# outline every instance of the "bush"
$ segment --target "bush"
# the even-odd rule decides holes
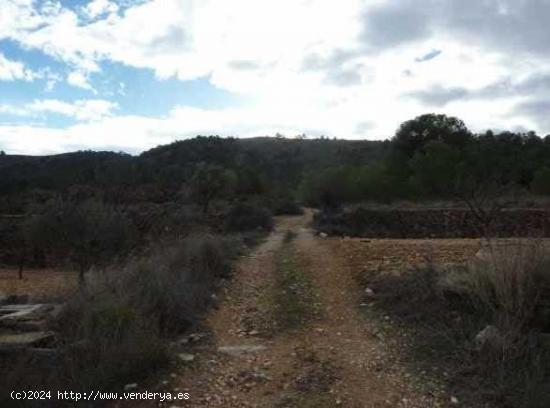
[[[92,296],[77,295],[68,302],[65,312],[58,324],[61,337],[64,342],[62,358],[59,363],[60,371],[52,381],[58,385],[70,386],[78,390],[87,390],[91,387],[109,389],[119,386],[126,382],[132,382],[145,377],[147,372],[159,367],[167,361],[166,349],[154,320],[133,308],[126,296],[122,297],[118,291],[110,291],[105,287],[96,287]]]
[[[125,383],[137,381],[150,375],[151,371],[167,362],[166,338],[190,328],[212,301],[212,295],[220,279],[228,277],[234,246],[231,241],[209,234],[190,237],[168,248],[158,249],[145,259],[133,261],[120,271],[110,270],[92,274],[86,291],[77,291],[67,302],[63,312],[51,325],[60,337],[60,352],[54,363],[43,369],[35,362],[26,360],[0,368],[11,374],[1,386],[34,389],[40,384],[45,389],[67,389],[87,391],[91,389],[115,390]]]
[[[532,329],[550,330],[550,257],[539,242],[533,241],[528,243],[513,242],[499,245],[495,243],[489,243],[484,251],[484,256],[482,260],[474,264],[467,280],[467,289],[477,303],[478,308],[490,314],[494,325],[516,338]]]
[[[248,203],[239,203],[230,208],[225,216],[224,225],[226,231],[240,232],[245,231],[259,230],[270,231],[273,227],[273,221],[272,214],[266,208]]]
[[[393,315],[402,322],[414,328],[414,352],[421,353],[417,361],[440,366],[455,374],[448,380],[464,389],[463,400],[483,398],[498,401],[501,406],[528,407],[547,407],[550,402],[550,389],[547,382],[550,371],[550,351],[539,333],[550,330],[550,257],[537,242],[501,246],[491,242],[481,258],[464,267],[454,267],[440,270],[431,265],[399,275],[383,275],[373,278],[369,283],[375,294],[374,301],[375,307]],[[479,339],[483,329],[489,336]],[[477,388],[481,391],[477,396],[474,392]]]
[[[298,203],[297,201],[292,198],[284,198],[276,200],[271,206],[274,215],[302,215],[304,211],[302,207]]]
[[[534,193],[542,195],[550,195],[550,167],[544,167],[535,172],[534,177],[531,183],[531,189]]]
[[[155,320],[161,333],[166,334],[182,331],[194,324],[200,313],[205,310],[211,300],[211,295],[218,280],[228,276],[230,272],[230,263],[233,249],[228,241],[210,235],[190,236],[178,246],[162,250],[146,260],[141,261],[127,268],[122,275],[116,278],[116,285],[123,291],[134,293],[130,300],[133,307]]]

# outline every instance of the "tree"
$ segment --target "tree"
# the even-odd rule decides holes
[[[531,189],[534,193],[542,195],[550,195],[550,167],[544,167],[535,172],[533,180],[531,184]]]
[[[460,153],[456,148],[441,141],[435,140],[427,143],[422,151],[417,151],[414,156],[410,161],[410,167],[413,173],[413,182],[418,184],[421,189],[431,195],[436,196],[447,196],[453,193],[453,182],[456,178],[456,172],[460,157]]]
[[[56,199],[44,206],[39,214],[32,218],[27,227],[28,240],[34,245],[65,255],[72,265],[77,268],[80,286],[85,287],[85,272],[94,266],[104,266],[119,256],[125,256],[132,247],[136,240],[136,235],[134,226],[128,217],[121,211],[100,201],[88,201],[78,204],[60,199]]]
[[[464,157],[457,167],[454,185],[454,193],[456,198],[467,206],[475,221],[478,229],[482,236],[487,237],[493,234],[493,227],[498,215],[506,206],[511,195],[517,192],[517,187],[512,176],[513,171],[501,165],[498,160],[492,160],[484,146],[478,142],[470,147],[465,153]]]
[[[202,208],[203,213],[207,213],[210,205],[213,200],[227,196],[233,191],[236,181],[236,176],[233,172],[221,166],[212,164],[201,163],[196,166],[195,171],[191,179],[189,184],[191,196]]]
[[[408,157],[413,157],[417,151],[424,148],[429,141],[440,141],[452,146],[462,149],[473,139],[472,133],[468,130],[463,121],[455,117],[451,117],[440,114],[424,114],[402,124],[392,139],[392,144],[395,149],[403,153]]]

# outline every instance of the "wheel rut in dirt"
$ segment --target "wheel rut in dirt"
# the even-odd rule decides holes
[[[170,382],[175,391],[190,392],[191,398],[184,406],[201,407],[257,407],[261,408],[306,407],[422,407],[443,406],[428,395],[421,395],[410,386],[411,377],[384,340],[378,337],[377,323],[366,320],[360,310],[360,292],[349,264],[330,239],[318,238],[308,227],[312,212],[306,212],[304,216],[279,218],[274,232],[253,252],[238,263],[233,281],[222,295],[222,301],[205,320],[211,334],[209,344],[200,344],[192,351],[196,358],[174,375]],[[287,325],[284,314],[288,314],[292,324]],[[304,296],[308,302],[300,304]]]

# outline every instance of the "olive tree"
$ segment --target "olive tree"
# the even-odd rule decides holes
[[[105,266],[117,257],[127,254],[132,247],[136,240],[135,228],[129,218],[121,211],[100,201],[93,200],[80,203],[68,202],[57,198],[45,205],[38,214],[32,217],[27,226],[27,233],[29,242],[35,245],[65,257],[77,270],[81,286],[85,286],[85,272],[94,266]]]

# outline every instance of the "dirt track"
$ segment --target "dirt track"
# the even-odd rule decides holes
[[[211,407],[362,407],[424,407],[451,406],[449,399],[437,386],[425,387],[414,373],[408,372],[395,349],[395,342],[388,339],[379,330],[381,322],[376,319],[369,320],[361,310],[361,291],[353,277],[353,265],[339,249],[342,241],[316,237],[307,226],[311,217],[311,212],[299,217],[282,217],[277,220],[276,230],[251,254],[240,261],[233,281],[222,296],[221,304],[209,314],[206,322],[212,337],[189,350],[195,357],[193,362],[184,364],[168,376],[164,384],[167,391],[190,392],[191,399],[172,406]],[[317,317],[295,330],[279,332],[266,330],[263,324],[273,317],[269,299],[276,288],[278,270],[277,261],[285,232],[290,230],[298,233],[292,244],[293,262],[313,283],[321,312]],[[219,347],[259,345],[265,349],[236,356],[219,353]]]

